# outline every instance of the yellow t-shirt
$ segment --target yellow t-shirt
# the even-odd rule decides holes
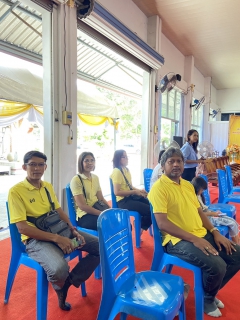
[[[198,200],[194,191],[194,188],[191,183],[183,179],[180,179],[180,185],[170,179],[164,174],[155,182],[148,195],[148,198],[151,203],[153,207],[153,213],[160,213],[167,214],[167,218],[173,223],[182,229],[198,237],[204,237],[207,232],[203,225],[197,209],[200,207]],[[181,239],[177,238],[166,233],[162,231],[163,241],[163,246],[167,244],[171,239],[173,245],[179,242]]]
[[[87,205],[92,206],[98,201],[97,194],[98,191],[101,191],[101,189],[98,176],[94,174],[91,173],[91,179],[90,179],[83,174],[80,174],[81,177],[84,185],[86,196],[86,201]],[[83,187],[78,175],[77,175],[72,178],[72,179],[70,183],[70,186],[73,196],[81,195],[81,194],[85,197],[83,191]],[[79,218],[83,217],[82,216],[87,214],[87,213],[79,208],[75,201],[75,206],[78,219]]]
[[[50,211],[51,210],[51,206],[49,201],[44,187],[46,187],[50,194],[51,198],[55,205],[55,209],[59,209],[60,205],[55,194],[53,187],[50,183],[41,180],[41,186],[39,190],[31,184],[25,179],[25,180],[19,183],[14,186],[9,190],[8,199],[9,210],[10,218],[10,223],[16,223],[22,221],[26,221],[28,216],[34,217],[36,218]],[[28,239],[28,236],[22,235],[22,241]],[[35,225],[27,221],[28,224],[35,227]]]
[[[120,184],[120,191],[129,191],[130,189],[126,182],[124,177],[122,173],[118,168],[114,168],[112,173],[110,177],[112,179],[113,185],[116,184]],[[130,171],[126,168],[121,169],[123,170],[125,176],[130,184],[131,185],[132,185],[132,181]],[[116,198],[117,202],[123,199],[125,197],[117,196]]]

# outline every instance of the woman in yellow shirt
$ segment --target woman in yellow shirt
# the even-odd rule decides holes
[[[104,210],[109,208],[108,202],[104,199],[101,189],[99,181],[98,176],[92,173],[95,168],[95,160],[94,155],[90,152],[84,152],[79,156],[78,163],[78,168],[79,174],[73,177],[70,183],[70,187],[75,200],[77,217],[77,222],[79,226],[88,229],[97,230],[97,220],[100,213]]]
[[[113,161],[113,171],[111,177],[113,183],[114,191],[119,208],[126,209],[133,211],[137,211],[141,216],[141,226],[142,230],[146,230],[152,225],[151,217],[149,201],[147,199],[147,194],[146,190],[142,189],[138,189],[132,186],[132,181],[130,172],[127,167],[128,163],[128,159],[127,154],[125,150],[116,150],[114,154]]]

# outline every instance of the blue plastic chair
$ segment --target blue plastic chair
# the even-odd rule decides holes
[[[67,199],[68,209],[69,218],[73,226],[77,228],[77,230],[93,235],[98,237],[98,233],[97,230],[88,229],[78,226],[76,219],[76,215],[75,204],[74,198],[71,191],[70,184],[67,184],[66,189],[66,195]],[[99,264],[94,273],[95,277],[95,279],[101,279],[101,268],[100,264]]]
[[[101,301],[97,319],[100,320],[106,319],[113,320],[118,313],[121,313],[121,320],[126,319],[128,314],[139,318],[149,320],[172,320],[179,311],[179,319],[185,319],[185,309],[183,293],[183,281],[181,277],[152,271],[135,272],[134,259],[129,212],[123,209],[107,209],[99,216],[98,225],[101,264],[103,265],[102,271],[103,285]]]
[[[154,169],[149,168],[145,168],[143,171],[144,185],[145,190],[148,192],[150,191],[150,183],[153,170]]]
[[[233,183],[232,174],[231,167],[229,165],[225,165],[227,177],[228,190],[229,194],[238,193],[240,193],[240,186],[234,186]]]
[[[140,248],[141,238],[141,218],[140,214],[136,211],[129,211],[129,215],[133,217],[134,218],[135,226],[135,236],[136,248]],[[112,204],[112,208],[118,208],[118,203],[117,205],[116,197],[114,193],[113,182],[112,184],[112,180],[110,177],[110,187]]]
[[[229,194],[227,183],[227,180],[225,171],[220,169],[217,169],[218,178],[218,182],[219,196],[218,203],[224,203],[233,202],[240,203],[240,195],[233,194]]]
[[[224,213],[228,216],[232,218],[236,219],[236,207],[233,205],[219,203],[213,204],[211,204],[209,190],[207,186],[207,189],[203,191],[203,194],[205,199],[205,203],[208,207],[210,211],[218,211],[218,210]],[[208,180],[206,175],[201,174],[200,176],[208,183]]]
[[[36,302],[36,320],[43,320],[47,319],[47,311],[48,289],[48,283],[47,276],[44,270],[38,262],[29,257],[25,250],[25,246],[21,240],[21,236],[17,228],[16,224],[10,224],[9,211],[8,207],[8,203],[6,203],[9,225],[11,240],[12,252],[6,285],[4,304],[7,304],[9,299],[13,283],[17,272],[20,265],[24,265],[37,271],[37,279]],[[82,258],[82,254],[80,250],[77,250],[68,255],[65,255],[65,259],[71,260],[78,256],[80,260]],[[86,292],[85,282],[81,284],[81,288],[82,296],[84,297],[87,295]]]
[[[163,271],[164,267],[166,273],[171,273],[172,267],[176,266],[187,269],[192,271],[194,276],[194,282],[195,300],[196,320],[204,320],[203,306],[204,298],[204,293],[202,283],[202,276],[201,269],[184,261],[177,257],[169,254],[165,252],[162,243],[162,238],[161,233],[158,227],[155,217],[153,213],[152,205],[150,205],[151,209],[154,240],[154,251],[152,263],[151,270],[156,271]]]

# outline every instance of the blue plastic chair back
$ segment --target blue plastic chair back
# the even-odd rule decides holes
[[[48,288],[48,283],[47,276],[44,270],[38,262],[29,257],[25,250],[25,246],[22,242],[20,233],[18,231],[16,224],[11,224],[10,221],[8,204],[6,201],[6,206],[8,218],[10,234],[11,237],[12,251],[11,259],[7,278],[5,294],[4,303],[7,304],[9,299],[13,283],[17,272],[20,265],[22,264],[37,271],[37,279],[36,302],[36,306],[37,320],[43,320],[47,319],[47,310]],[[81,251],[76,250],[69,255],[65,255],[65,258],[69,258],[70,261],[77,256],[79,256],[79,260],[82,256]],[[86,296],[85,282],[81,284],[82,296]]]
[[[149,168],[145,168],[143,171],[144,185],[145,190],[148,192],[150,191],[150,183],[153,170],[154,169]]]
[[[231,167],[227,165],[225,165],[227,178],[228,192],[230,194],[234,193],[233,192],[233,187],[234,187],[233,183],[232,174]]]
[[[208,186],[208,179],[206,175],[201,174],[200,177],[202,177],[207,183],[207,189],[203,191],[203,193],[205,200],[205,205],[208,206],[212,203],[211,202]]]
[[[201,269],[184,261],[177,257],[169,254],[165,252],[162,243],[162,236],[157,224],[153,210],[152,205],[150,205],[152,220],[153,231],[154,241],[154,251],[152,263],[151,270],[158,271],[162,272],[164,268],[166,273],[171,273],[172,268],[174,265],[180,267],[187,269],[192,271],[194,275],[194,282],[195,300],[196,320],[204,320],[203,309],[203,301],[204,293],[202,285],[202,276]]]
[[[118,313],[121,313],[121,319],[127,319],[127,314],[131,314],[137,317],[145,319],[163,319],[161,311],[165,314],[164,319],[172,319],[182,304],[183,309],[179,315],[181,319],[185,319],[184,303],[180,291],[173,299],[175,304],[167,305],[162,304],[160,307],[154,303],[154,299],[152,300],[148,298],[148,294],[156,297],[159,292],[162,298],[161,284],[164,283],[165,276],[167,276],[166,283],[169,291],[166,295],[168,299],[173,291],[181,287],[181,278],[156,272],[147,271],[138,273],[135,273],[134,259],[130,221],[128,210],[122,209],[107,209],[99,217],[98,222],[98,226],[101,263],[103,267],[103,284],[102,297],[97,320],[107,319],[113,320]],[[167,316],[168,312],[172,313],[175,306],[175,314],[170,317]],[[144,298],[144,302],[139,301],[143,299],[139,295],[139,291]],[[180,301],[176,302],[180,295]],[[149,283],[150,277],[152,286]],[[155,287],[159,290],[154,291]]]
[[[226,175],[225,171],[220,169],[217,169],[218,179],[219,198],[218,201],[220,203],[224,203],[226,198],[227,198],[229,193],[228,190]]]
[[[66,189],[66,195],[67,199],[68,209],[69,218],[73,226],[74,226],[78,229],[77,230],[90,234],[98,237],[98,232],[95,230],[83,228],[79,226],[78,225],[76,219],[76,214],[75,203],[74,198],[71,191],[70,184],[67,184]],[[101,266],[99,265],[95,270],[95,278],[97,279],[101,279]]]
[[[114,191],[113,183],[111,177],[110,179],[110,188],[111,196],[112,204],[112,208],[118,208],[116,197]]]

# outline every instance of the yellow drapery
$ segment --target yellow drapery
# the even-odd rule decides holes
[[[35,106],[31,104],[29,104],[18,102],[3,100],[0,99],[0,116],[13,116],[27,111],[31,108],[33,108],[42,115],[43,115],[43,108],[38,106]],[[87,115],[78,113],[78,116],[80,120],[89,125],[94,126],[100,125],[107,121],[117,129],[118,129],[118,125],[120,123],[114,119],[107,117],[101,116]]]
[[[88,125],[95,126],[103,124],[106,120],[107,121],[112,125],[115,126],[116,130],[118,127],[119,121],[114,121],[114,119],[107,117],[101,116],[85,115],[78,113],[78,115],[79,119]]]
[[[0,116],[12,116],[23,113],[31,108],[33,108],[40,113],[43,114],[43,111],[41,107],[38,107],[31,104],[29,104],[18,102],[4,100],[0,100]]]

